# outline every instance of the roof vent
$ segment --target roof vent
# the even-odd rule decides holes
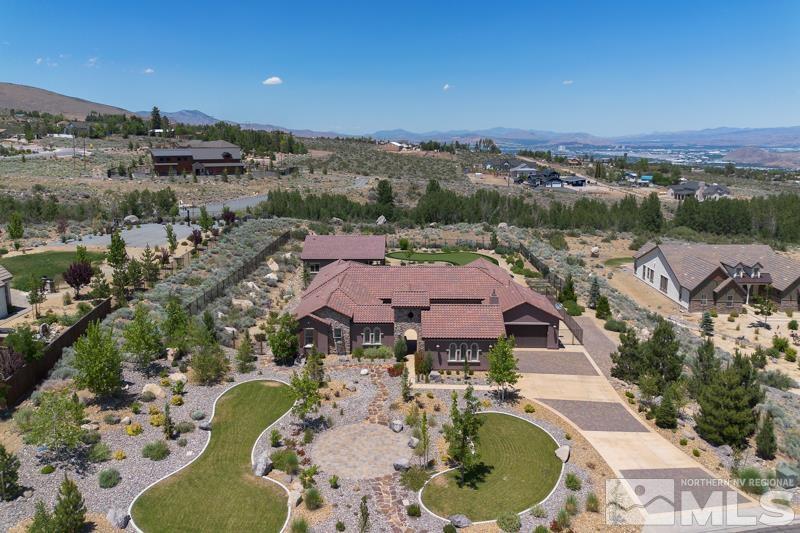
[[[491,294],[489,298],[489,304],[492,305],[498,305],[499,303],[499,299],[496,293],[496,289],[493,289]]]

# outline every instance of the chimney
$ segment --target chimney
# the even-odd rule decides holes
[[[493,289],[491,294],[489,298],[489,304],[492,305],[498,305],[499,303],[499,299],[496,293],[495,289]]]

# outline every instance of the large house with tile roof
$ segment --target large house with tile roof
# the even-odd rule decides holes
[[[740,310],[742,306],[753,302],[756,297],[769,296],[781,310],[798,310],[800,283],[800,263],[776,252],[770,246],[757,244],[733,245],[683,244],[679,243],[661,244],[648,243],[634,255],[634,265],[636,278],[659,291],[688,311],[701,311],[713,308],[722,313]]]
[[[378,266],[339,260],[322,268],[304,292],[295,314],[300,324],[299,339],[304,352],[315,349],[324,353],[349,353],[356,348],[391,347],[399,337],[405,337],[410,351],[423,350],[432,355],[434,369],[462,369],[465,362],[473,369],[483,370],[488,367],[487,352],[501,335],[513,335],[520,348],[559,348],[559,312],[545,296],[515,282],[507,271],[484,258],[463,266]]]

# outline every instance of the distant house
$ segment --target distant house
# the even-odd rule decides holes
[[[511,168],[508,172],[511,178],[517,179],[518,178],[527,178],[537,173],[538,169],[536,165],[530,166],[526,163],[524,163]]]
[[[155,148],[150,150],[153,164],[156,173],[161,176],[185,174],[205,175],[240,174],[244,168],[241,158],[241,149],[234,144],[220,140],[215,141],[189,141],[185,146],[174,148]]]
[[[778,253],[765,245],[661,244],[648,243],[634,255],[635,276],[641,281],[657,290],[689,311],[702,311],[714,308],[719,312],[728,312],[741,309],[742,305],[752,303],[755,298],[766,296],[772,299],[779,309],[797,311],[800,287],[800,263]]]
[[[507,158],[497,158],[485,161],[483,165],[485,170],[492,170],[496,172],[508,172],[515,167],[526,164],[525,162],[519,159],[506,157]]]
[[[323,267],[338,260],[353,261],[373,265],[384,264],[386,252],[386,241],[384,235],[306,235],[300,257],[305,267],[313,277]]]
[[[562,177],[563,184],[568,186],[575,187],[582,187],[586,185],[586,178],[578,176],[568,176],[563,178]]]
[[[8,316],[11,310],[11,292],[10,294],[12,276],[4,267],[0,266],[0,318],[4,318]]]
[[[678,200],[683,200],[690,197],[694,197],[700,202],[710,199],[717,199],[730,196],[730,190],[725,186],[714,183],[709,185],[702,181],[695,181],[687,180],[675,185],[670,186],[668,190],[669,197]]]

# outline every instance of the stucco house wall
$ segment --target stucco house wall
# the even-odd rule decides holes
[[[685,308],[689,308],[689,296],[688,291],[682,291],[676,276],[669,267],[666,259],[660,249],[655,248],[636,260],[634,265],[636,278],[658,291]],[[661,279],[663,275],[667,280],[667,291],[661,291]],[[646,273],[646,268],[652,269],[654,273],[652,283]]]
[[[488,359],[487,355],[494,341],[482,339],[476,340],[430,339],[426,339],[426,351],[432,355],[433,365],[433,369],[441,371],[446,370],[463,370],[464,366],[464,361],[448,361],[448,349],[451,344],[466,345],[471,348],[476,344],[481,351],[478,362],[468,362],[469,369],[475,371],[483,371],[488,370]]]

